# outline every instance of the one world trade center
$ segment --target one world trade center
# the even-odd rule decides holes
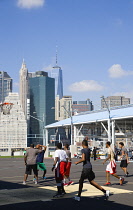
[[[60,100],[63,96],[63,78],[61,66],[60,68],[57,64],[57,55],[56,57],[56,64],[53,68],[51,72],[51,77],[55,79],[55,98],[58,94],[59,98]]]

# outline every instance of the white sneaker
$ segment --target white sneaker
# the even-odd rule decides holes
[[[75,201],[80,201],[80,197],[77,196],[75,197],[74,198]]]
[[[26,183],[27,182],[23,181],[23,185],[26,185]]]
[[[38,183],[35,179],[35,184],[39,184]]]
[[[106,199],[107,201],[110,195],[110,191],[108,190],[106,190],[105,197],[106,195]]]

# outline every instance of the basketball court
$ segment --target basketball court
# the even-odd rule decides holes
[[[51,171],[53,160],[49,159],[45,160],[48,172],[46,181],[42,179],[42,172],[39,172],[39,184],[35,185],[33,182],[33,175],[29,176],[26,186],[22,185],[25,168],[24,162],[22,158],[8,158],[0,159],[0,173],[1,177],[0,186],[0,210],[9,209],[27,209],[31,208],[33,210],[37,208],[42,209],[56,209],[60,210],[71,209],[81,210],[83,207],[88,209],[88,205],[94,207],[93,209],[132,209],[133,203],[133,180],[132,182],[133,175],[132,173],[133,163],[129,163],[129,170],[130,176],[127,178],[125,178],[125,182],[123,186],[120,186],[118,180],[111,177],[112,186],[105,188],[110,190],[111,194],[109,201],[105,201],[103,194],[92,186],[87,182],[84,183],[84,185],[81,202],[77,202],[73,200],[73,196],[77,195],[78,187],[78,182],[82,168],[82,164],[77,166],[76,167],[73,163],[71,173],[71,177],[75,184],[64,188],[67,194],[62,198],[57,199],[53,199],[53,196],[56,192],[56,185],[54,177],[54,172]],[[102,165],[102,161],[97,159],[94,163],[92,159],[92,163],[96,176],[96,182],[103,186],[105,182],[105,166]],[[122,171],[119,167],[119,163],[118,162],[117,170],[118,174],[122,175]]]

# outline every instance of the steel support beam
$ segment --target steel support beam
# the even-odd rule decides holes
[[[114,152],[115,140],[115,121],[113,119],[112,124],[112,148]]]

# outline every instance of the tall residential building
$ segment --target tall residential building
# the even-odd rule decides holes
[[[26,119],[27,111],[27,106],[28,90],[28,70],[24,61],[23,59],[22,65],[20,71],[20,87],[19,85],[20,89],[19,92],[21,104],[22,104],[22,108],[24,112],[25,116]]]
[[[72,107],[73,113],[74,114],[75,114],[87,111],[92,111],[94,108],[91,100],[89,99],[85,100],[87,101],[73,101]]]
[[[104,99],[101,99],[101,108],[107,108],[107,106],[108,104],[108,107],[112,107],[126,105],[130,104],[130,98],[126,98],[123,96],[110,96],[106,98],[105,97],[105,101]],[[106,104],[105,102],[106,101]]]
[[[7,72],[1,71],[0,72],[0,102],[4,102],[6,95],[7,97],[9,93],[12,92],[12,79],[8,74]]]
[[[72,109],[72,96],[64,96],[60,99],[58,95],[57,94],[55,101],[55,120],[59,121],[70,117]]]
[[[48,77],[48,76],[47,72],[42,71],[38,71],[33,74],[29,73],[29,85],[30,105],[30,117],[28,139],[28,145],[32,144],[30,143],[38,144],[38,143],[42,145],[44,143],[45,133],[44,126],[55,122],[55,109],[54,111],[55,103],[55,80],[52,78]]]
[[[17,148],[19,149],[28,147],[27,146],[27,124],[22,107],[19,97],[18,93],[9,93],[9,95],[5,98],[5,102],[8,102],[13,103],[13,106],[11,110],[9,115],[5,115],[2,113],[0,113],[1,114],[0,127],[0,149],[4,148],[4,149],[8,150],[10,148],[14,149]]]
[[[63,96],[63,77],[62,70],[60,66],[58,66],[57,61],[57,50],[56,53],[56,64],[51,71],[51,77],[55,79],[55,97],[58,96],[59,96],[59,98],[60,100]]]

